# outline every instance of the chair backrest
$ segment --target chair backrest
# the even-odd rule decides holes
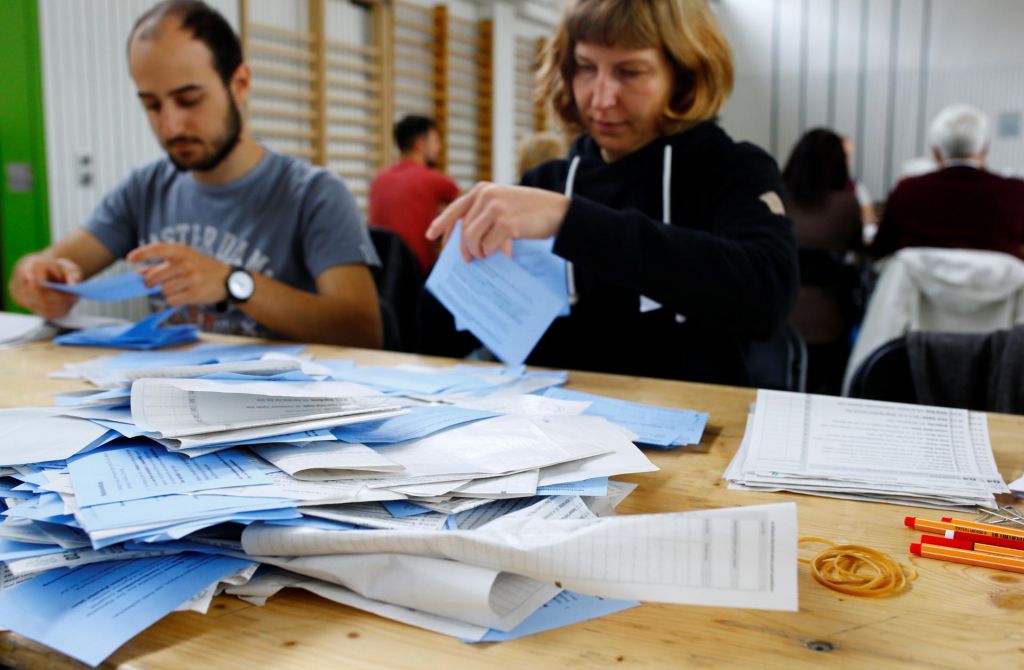
[[[1024,321],[1024,263],[1019,259],[999,252],[955,249],[906,248],[886,259],[879,280],[871,297],[859,335],[851,353],[844,380],[844,391],[848,392],[853,375],[868,354],[886,342],[911,330],[962,332],[985,332],[1013,326],[1015,322]]]
[[[799,332],[790,324],[786,322],[773,337],[765,340],[754,340],[750,342],[747,349],[746,362],[751,385],[758,388],[804,392],[806,388],[807,354],[806,346]]]
[[[370,235],[381,262],[381,267],[375,269],[373,273],[381,304],[382,317],[385,321],[385,349],[411,351],[417,340],[417,306],[421,290],[425,281],[419,261],[405,242],[395,233],[389,230],[370,226]]]
[[[848,392],[849,397],[908,403],[917,403],[917,397],[912,376],[908,352],[906,337],[902,336],[886,342],[868,355],[857,369],[852,378]]]

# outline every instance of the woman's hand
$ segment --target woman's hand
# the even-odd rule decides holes
[[[500,250],[511,256],[513,240],[518,238],[543,239],[557,235],[571,200],[560,193],[529,187],[499,185],[481,181],[467,193],[456,200],[432,222],[425,235],[430,241],[449,236],[458,220],[462,219],[461,240],[461,251],[465,260],[487,257]]]

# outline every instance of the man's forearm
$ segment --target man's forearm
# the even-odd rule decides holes
[[[298,341],[371,348],[381,348],[382,330],[375,290],[370,282],[372,296],[360,295],[353,297],[311,293],[294,288],[274,279],[261,275],[254,275],[256,287],[252,298],[241,306],[242,311],[270,330],[285,338]]]

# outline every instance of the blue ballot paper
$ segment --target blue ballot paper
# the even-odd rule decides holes
[[[154,314],[134,324],[105,326],[77,331],[56,337],[54,341],[60,344],[70,345],[108,347],[149,350],[191,342],[198,339],[198,327],[193,324],[181,324],[162,327],[160,325],[179,309],[171,308]]]
[[[497,416],[499,413],[447,405],[430,405],[411,408],[407,414],[380,420],[339,426],[331,429],[332,434],[340,441],[370,445],[379,444],[391,444],[424,437],[463,424]]]
[[[168,452],[163,446],[148,440],[135,440],[118,446],[104,447],[70,460],[68,465],[77,503],[82,507],[153,497],[163,495],[230,487],[268,484],[272,481],[247,454],[237,449],[229,449],[208,455],[191,458],[181,454]]]
[[[536,487],[536,495],[540,495],[551,496],[555,495],[596,496],[608,496],[608,477],[598,477],[585,480],[541,486]]]
[[[41,282],[45,286],[66,293],[77,295],[83,298],[99,301],[119,301],[160,293],[160,286],[150,288],[146,287],[142,275],[134,272],[129,272],[123,274],[92,279],[78,284],[70,284],[47,281]]]
[[[513,245],[513,258],[517,263],[545,285],[548,289],[562,301],[562,308],[558,316],[567,316],[570,312],[568,281],[568,264],[566,260],[553,253],[554,237],[542,240],[514,240]]]
[[[699,443],[708,419],[707,413],[661,407],[632,402],[560,388],[549,388],[542,392],[544,396],[558,399],[588,401],[593,404],[583,413],[590,415],[601,416],[612,422],[627,428],[638,435],[636,442],[656,447],[665,448],[680,445],[690,445]]]
[[[586,595],[568,591],[563,591],[528,617],[519,625],[510,631],[491,630],[478,642],[498,642],[512,640],[604,616],[635,607],[641,604],[637,601],[609,599]]]
[[[456,321],[472,333],[505,364],[522,364],[563,308],[564,301],[512,259],[501,253],[467,263],[463,260],[459,249],[461,228],[459,223],[452,233],[426,283],[426,287],[452,314]]]
[[[213,583],[251,565],[249,560],[189,552],[176,555],[104,562],[71,569],[52,570],[0,593],[0,625],[93,666],[97,665],[125,642]]]
[[[106,361],[108,369],[167,367],[200,365],[243,361],[258,360],[271,353],[293,356],[297,356],[305,349],[305,345],[268,345],[256,344],[234,345],[203,343],[184,351],[164,352],[125,352],[117,355]]]
[[[87,532],[128,528],[149,524],[165,524],[169,526],[202,521],[219,517],[232,516],[245,511],[273,510],[295,506],[291,500],[277,498],[262,498],[242,496],[171,494],[123,502],[101,504],[82,508],[80,512],[82,524]]]
[[[384,367],[349,367],[351,368],[333,370],[331,377],[336,380],[353,382],[390,390],[427,394],[437,394],[455,389],[462,390],[473,390],[490,386],[487,381],[467,372],[458,372],[442,371],[434,372],[406,370]]]
[[[11,561],[63,552],[65,549],[58,545],[39,544],[35,543],[17,541],[4,538],[0,538],[0,561]]]

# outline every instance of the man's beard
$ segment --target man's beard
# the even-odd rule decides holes
[[[180,162],[175,159],[172,153],[168,150],[168,157],[176,169],[181,172],[192,170],[202,172],[210,171],[219,166],[238,144],[241,132],[241,117],[240,112],[232,94],[228,90],[229,108],[225,123],[226,131],[213,142],[213,151],[208,157],[197,162],[186,164]],[[196,141],[200,138],[180,136],[171,139],[166,143],[167,147],[177,141],[186,140]]]

